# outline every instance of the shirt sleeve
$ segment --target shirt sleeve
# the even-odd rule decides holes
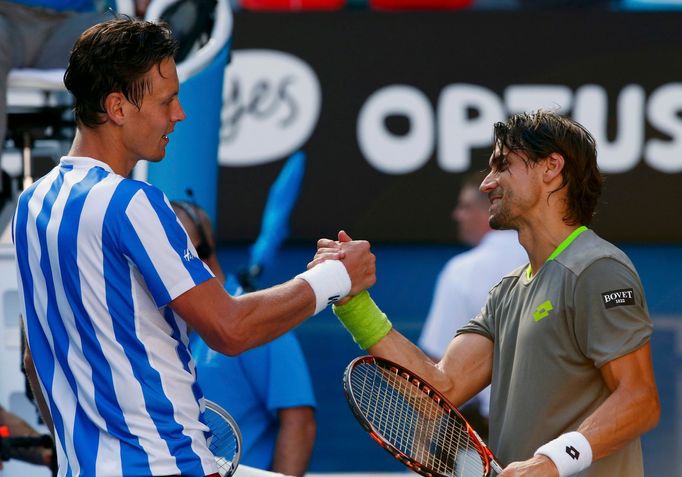
[[[306,361],[300,346],[295,336],[291,331],[269,343],[269,354],[267,363],[270,367],[266,405],[271,412],[275,412],[280,409],[286,408],[316,405],[311,381]]]
[[[199,258],[186,232],[178,220],[164,194],[153,186],[146,185],[140,188],[132,195],[120,224],[120,233],[118,239],[121,243],[125,254],[135,265],[143,277],[158,307],[164,306],[184,292],[208,279],[212,278],[213,274]]]
[[[495,341],[495,326],[494,303],[497,287],[495,287],[490,293],[486,302],[479,313],[465,325],[457,331],[456,335],[467,333],[475,333],[484,336],[492,341]]]
[[[635,271],[621,262],[610,258],[604,258],[596,261],[580,274],[576,282],[574,297],[575,319],[574,325],[577,339],[582,352],[599,367],[617,358],[636,350],[649,340],[653,327],[648,311],[646,301],[641,282]]]

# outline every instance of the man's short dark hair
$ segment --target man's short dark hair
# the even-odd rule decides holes
[[[158,67],[163,60],[173,57],[177,49],[177,45],[168,25],[127,18],[117,18],[95,25],[84,32],[73,47],[63,82],[75,98],[74,112],[77,123],[89,127],[95,127],[104,122],[105,109],[104,104],[105,99],[111,92],[119,92],[139,108],[145,93],[152,87],[144,75],[154,66]]]
[[[529,165],[533,166],[553,153],[560,153],[564,158],[564,167],[562,173],[563,184],[556,191],[567,188],[567,215],[562,219],[569,225],[583,224],[588,226],[594,214],[598,200],[601,194],[603,179],[597,165],[596,142],[587,129],[575,121],[551,111],[541,110],[535,112],[518,114],[511,117],[505,122],[499,122],[494,125],[495,143],[500,149],[505,148],[511,151],[523,152],[527,158]]]

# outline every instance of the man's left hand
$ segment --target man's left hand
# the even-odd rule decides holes
[[[559,472],[552,460],[543,455],[538,455],[525,461],[512,463],[505,468],[499,477],[559,477]]]

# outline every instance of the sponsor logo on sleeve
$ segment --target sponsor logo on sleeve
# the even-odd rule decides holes
[[[628,289],[623,289],[606,292],[602,293],[602,297],[605,308],[609,309],[615,307],[620,306],[635,305],[634,293],[633,288]]]

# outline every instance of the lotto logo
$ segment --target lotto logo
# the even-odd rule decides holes
[[[546,300],[546,301],[539,305],[536,310],[533,314],[533,318],[536,322],[541,320],[549,315],[550,311],[554,309],[552,304],[550,300]]]
[[[577,460],[578,460],[580,456],[580,452],[575,448],[572,446],[567,446],[565,450],[566,450],[566,452],[572,459]]]

